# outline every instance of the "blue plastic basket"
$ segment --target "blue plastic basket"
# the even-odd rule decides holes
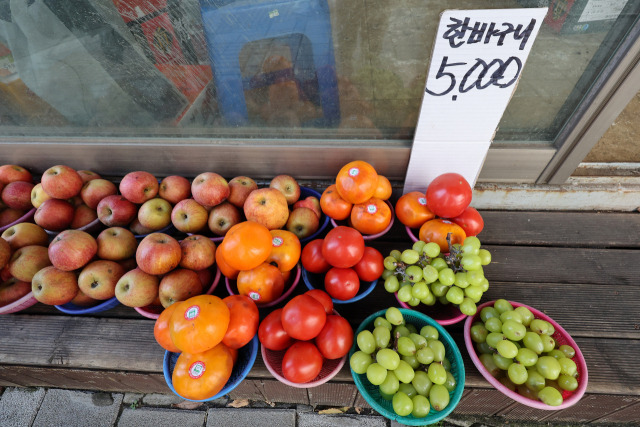
[[[101,312],[115,307],[120,304],[116,297],[113,297],[109,299],[104,301],[97,305],[89,307],[78,306],[78,305],[72,303],[68,303],[63,305],[57,305],[55,306],[58,310],[67,314],[73,314],[77,315],[84,314],[89,314]]]
[[[320,221],[320,225],[317,231],[311,235],[307,237],[300,239],[301,245],[315,239],[326,229],[330,222],[330,218],[322,212],[321,214]],[[313,189],[300,186],[300,195],[299,200],[302,200],[307,197],[313,196],[320,200],[322,194]]]
[[[378,280],[369,282],[361,281],[360,284],[360,288],[357,294],[353,298],[346,300],[341,300],[332,298],[333,304],[344,304],[356,302],[364,298],[374,290],[377,284]],[[309,290],[316,289],[324,290],[324,274],[312,273],[303,268],[302,269],[302,276],[305,284]]]
[[[163,370],[165,381],[173,393],[186,400],[198,402],[203,402],[215,400],[227,394],[237,387],[248,374],[254,365],[258,353],[259,343],[257,333],[250,342],[238,350],[238,356],[230,377],[225,386],[215,395],[207,399],[199,400],[186,399],[178,394],[172,384],[172,376],[174,368],[180,353],[174,353],[169,351],[165,351],[163,363]]]
[[[423,418],[416,418],[412,416],[399,416],[393,411],[392,402],[382,398],[378,386],[372,385],[368,380],[365,374],[357,374],[351,369],[352,376],[359,392],[371,407],[384,416],[401,424],[419,426],[433,424],[443,419],[452,412],[460,401],[464,389],[465,375],[464,365],[461,354],[455,342],[448,332],[439,324],[431,318],[414,310],[400,308],[400,310],[406,323],[414,324],[418,329],[424,326],[429,325],[434,326],[439,332],[439,340],[444,344],[447,358],[451,364],[451,371],[456,381],[456,387],[450,394],[450,401],[447,407],[441,411],[436,411],[432,408],[427,416]],[[381,310],[367,317],[359,326],[355,335],[366,329],[373,330],[374,320],[378,317],[384,317],[386,310]],[[349,355],[349,359],[357,349],[357,344],[355,340]]]

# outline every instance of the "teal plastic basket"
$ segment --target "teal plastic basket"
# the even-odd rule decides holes
[[[357,374],[351,369],[352,376],[361,395],[373,409],[382,415],[401,424],[415,426],[430,425],[443,419],[453,411],[460,401],[464,390],[465,374],[464,365],[461,354],[455,342],[448,332],[437,322],[428,316],[414,310],[401,308],[400,310],[406,322],[414,325],[419,329],[424,326],[429,325],[433,326],[439,331],[440,341],[444,344],[447,358],[451,363],[451,371],[456,381],[456,388],[450,392],[450,401],[447,407],[441,411],[436,411],[432,408],[428,415],[422,418],[416,418],[412,416],[399,416],[393,411],[392,402],[381,397],[378,386],[372,385],[368,380],[365,374]],[[374,320],[378,317],[384,317],[386,310],[381,310],[367,317],[359,326],[356,332],[356,336],[364,329],[373,330]],[[349,354],[349,358],[357,349],[356,339]]]

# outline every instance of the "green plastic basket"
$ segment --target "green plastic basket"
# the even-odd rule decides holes
[[[447,358],[451,363],[451,371],[457,383],[456,388],[450,394],[450,403],[443,411],[436,411],[432,408],[428,415],[422,418],[416,418],[412,416],[399,416],[393,411],[392,402],[381,397],[378,386],[372,385],[368,380],[365,374],[357,374],[351,369],[352,376],[361,395],[373,409],[382,415],[401,424],[415,426],[429,425],[438,422],[451,413],[460,401],[464,389],[465,375],[464,365],[461,354],[455,342],[450,335],[443,327],[430,317],[414,310],[401,308],[400,310],[406,322],[414,325],[419,329],[424,326],[429,325],[434,326],[439,332],[440,340],[444,344]],[[381,310],[367,317],[359,326],[356,332],[356,336],[364,329],[372,330],[374,321],[378,316],[384,317],[386,310]],[[357,344],[354,338],[354,342],[348,358],[357,350]]]

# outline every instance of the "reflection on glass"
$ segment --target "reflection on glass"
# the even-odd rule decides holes
[[[24,1],[8,0],[0,3],[0,125],[4,135],[86,135],[206,137],[348,139],[412,139],[420,106],[433,40],[441,12],[447,9],[549,7],[549,12],[536,40],[513,97],[501,121],[495,141],[553,141],[639,15],[640,3],[628,0],[403,0],[392,2],[385,0],[117,0]]]

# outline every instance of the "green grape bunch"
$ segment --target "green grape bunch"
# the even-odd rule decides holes
[[[456,305],[463,314],[471,316],[477,313],[477,304],[483,295],[489,288],[489,282],[484,275],[483,267],[491,264],[491,253],[482,247],[479,239],[475,236],[466,237],[462,244],[451,244],[450,234],[446,237],[449,244],[449,254],[441,253],[440,246],[434,242],[416,241],[411,248],[403,251],[393,249],[385,259],[383,277],[385,290],[391,293],[397,293],[397,298],[412,307],[416,307],[421,303],[431,306],[437,303]]]
[[[577,366],[573,359],[577,353],[574,348],[565,344],[559,345],[552,336],[555,331],[554,326],[545,320],[536,318],[527,307],[519,306],[514,308],[510,302],[504,299],[497,299],[492,306],[486,306],[480,311],[479,320],[471,325],[470,336],[478,353],[479,360],[491,375],[511,390],[533,400],[539,400],[550,406],[560,406],[563,402],[563,392],[576,390],[580,384]]]
[[[350,358],[351,369],[357,374],[364,375],[371,384],[379,387],[379,391],[382,398],[392,402],[392,408],[397,415],[404,416],[412,415],[417,418],[426,417],[432,409],[439,412],[446,408],[450,401],[450,392],[455,390],[457,382],[451,371],[451,363],[447,358],[445,346],[440,339],[438,330],[433,325],[426,325],[419,329],[414,325],[406,323],[401,311],[395,307],[391,307],[386,310],[384,317],[377,317],[374,321],[372,330],[362,330],[356,337],[357,349]]]

